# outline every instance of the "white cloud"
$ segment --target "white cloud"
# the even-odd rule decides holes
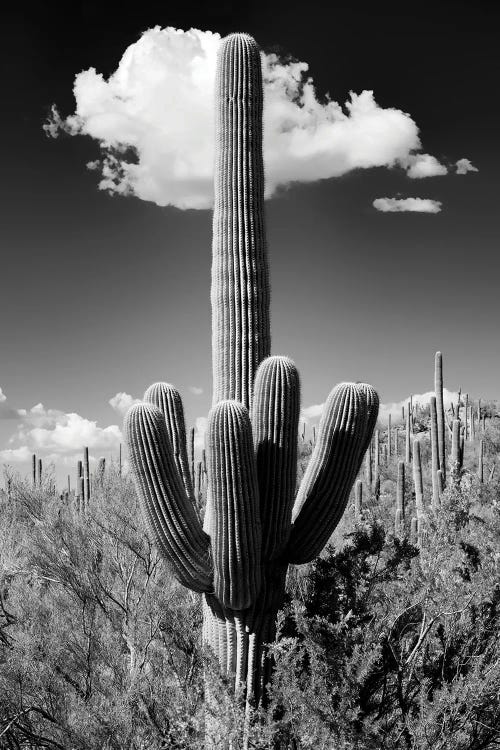
[[[317,420],[321,415],[323,411],[325,403],[324,402],[320,404],[315,404],[301,409],[300,420],[308,422],[311,420]]]
[[[81,454],[82,448],[87,447],[96,454],[109,451],[116,451],[123,438],[118,426],[99,427],[95,421],[88,420],[75,413],[67,413],[53,409],[46,409],[42,404],[38,404],[28,411],[9,440],[10,447],[0,452],[0,459],[10,462],[23,462],[34,453],[48,460],[58,460]]]
[[[439,162],[434,156],[427,154],[417,154],[415,155],[410,155],[404,163],[403,166],[407,166],[407,176],[413,179],[418,179],[435,176],[441,176],[448,173],[447,167]]]
[[[25,410],[21,409],[16,409],[10,406],[10,404],[8,403],[6,395],[0,387],[0,419],[17,419],[25,413]]]
[[[463,175],[469,172],[478,172],[479,170],[474,166],[472,164],[470,160],[466,158],[462,158],[457,161],[455,165],[456,167],[456,174]]]
[[[203,388],[195,386],[190,386],[189,389],[190,392],[194,395],[198,396],[203,394]]]
[[[131,194],[162,206],[173,205],[182,208],[209,208],[213,200],[212,174],[213,170],[214,110],[213,96],[216,53],[220,38],[219,34],[192,29],[188,31],[156,27],[145,32],[139,40],[126,49],[116,71],[107,80],[93,68],[79,73],[74,82],[76,113],[63,120],[55,107],[45,128],[49,135],[55,136],[62,130],[74,135],[89,135],[100,143],[103,160],[89,162],[88,167],[101,172],[100,188],[117,194]],[[275,54],[262,54],[265,92],[264,151],[267,197],[279,187],[295,182],[309,182],[342,175],[357,168],[402,166],[414,177],[447,169],[430,155],[417,153],[421,147],[417,125],[409,114],[394,108],[382,108],[376,102],[372,91],[351,94],[344,107],[328,98],[319,101],[306,62],[280,60]]]
[[[387,197],[374,200],[372,205],[379,211],[384,212],[408,212],[431,213],[437,213],[441,211],[442,202],[433,199],[423,198],[392,198]]]
[[[32,453],[27,446],[23,446],[13,449],[7,449],[0,451],[0,456],[2,460],[6,463],[18,463],[27,461],[31,459]]]
[[[124,392],[119,392],[109,400],[110,406],[122,416],[124,416],[128,410],[133,404],[139,403],[142,401]]]
[[[201,451],[205,446],[205,437],[208,421],[207,417],[197,417],[195,421],[195,429],[194,446],[196,450]]]

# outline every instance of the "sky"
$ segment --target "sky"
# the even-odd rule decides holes
[[[310,1],[302,7],[282,2],[144,2],[128,11],[118,2],[73,3],[70,16],[52,4],[19,3],[3,12],[2,74],[4,114],[2,121],[0,356],[0,464],[26,474],[32,452],[55,465],[58,479],[73,472],[85,444],[93,458],[117,456],[124,409],[154,381],[175,383],[183,397],[188,427],[198,424],[201,445],[203,424],[211,403],[210,298],[213,68],[218,39],[234,30],[251,33],[262,47],[265,82],[264,142],[267,235],[271,276],[272,352],[292,357],[300,370],[304,416],[312,423],[332,386],[343,379],[372,382],[386,405],[432,389],[434,352],[442,350],[446,387],[486,399],[500,398],[497,284],[500,268],[498,245],[499,104],[497,96],[499,7],[490,2],[422,2],[418,4]]]

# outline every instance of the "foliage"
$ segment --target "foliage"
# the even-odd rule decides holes
[[[408,542],[409,520],[415,509],[408,470],[406,533],[394,535],[394,459],[381,467],[382,490],[379,502],[364,496],[363,518],[357,521],[350,506],[323,556],[310,565],[293,567],[288,574],[286,606],[279,616],[279,637],[272,647],[275,669],[270,688],[268,709],[248,731],[248,747],[369,749],[388,748],[475,750],[500,747],[500,643],[500,512],[498,476],[480,485],[476,476],[479,437],[485,442],[486,475],[498,459],[499,429],[491,422],[472,444],[466,444],[464,468],[459,485],[446,489],[440,512],[428,514],[426,543],[419,549]],[[239,747],[244,716],[243,705],[224,678],[218,676],[217,662],[202,651],[199,597],[178,585],[163,566],[141,521],[132,484],[112,468],[95,492],[85,514],[77,512],[73,497],[66,502],[55,495],[51,481],[36,489],[13,477],[0,501],[0,748],[130,749],[203,748],[204,726],[215,714],[225,727],[224,739]],[[422,451],[426,505],[430,501],[429,455],[424,443]],[[299,464],[305,465],[312,446],[299,446]],[[205,695],[204,670],[211,690]]]

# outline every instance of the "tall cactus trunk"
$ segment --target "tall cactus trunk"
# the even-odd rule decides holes
[[[216,77],[215,198],[213,221],[212,302],[213,403],[232,398],[250,408],[254,379],[259,363],[270,354],[269,281],[264,219],[264,174],[262,144],[262,125],[263,91],[260,52],[256,42],[244,33],[226,37],[220,47]]]

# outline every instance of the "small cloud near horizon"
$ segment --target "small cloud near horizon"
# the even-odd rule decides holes
[[[203,394],[203,388],[195,386],[189,386],[189,389],[188,389],[193,395],[198,396]]]
[[[425,213],[435,214],[441,212],[442,202],[433,199],[413,197],[405,198],[394,198],[385,197],[376,199],[372,203],[374,208],[381,212],[402,212]]]
[[[89,420],[75,413],[68,413],[55,409],[46,409],[42,403],[38,403],[30,409],[25,411],[15,431],[8,440],[8,448],[0,451],[0,459],[7,463],[19,463],[28,460],[34,453],[48,461],[74,461],[76,457],[81,455],[84,447],[88,447],[90,452],[94,453],[93,459],[103,453],[117,451],[123,439],[120,428],[115,424],[100,428],[95,421]]]
[[[5,420],[18,419],[22,417],[26,414],[26,409],[17,409],[11,406],[8,402],[7,397],[0,386],[0,419]]]

